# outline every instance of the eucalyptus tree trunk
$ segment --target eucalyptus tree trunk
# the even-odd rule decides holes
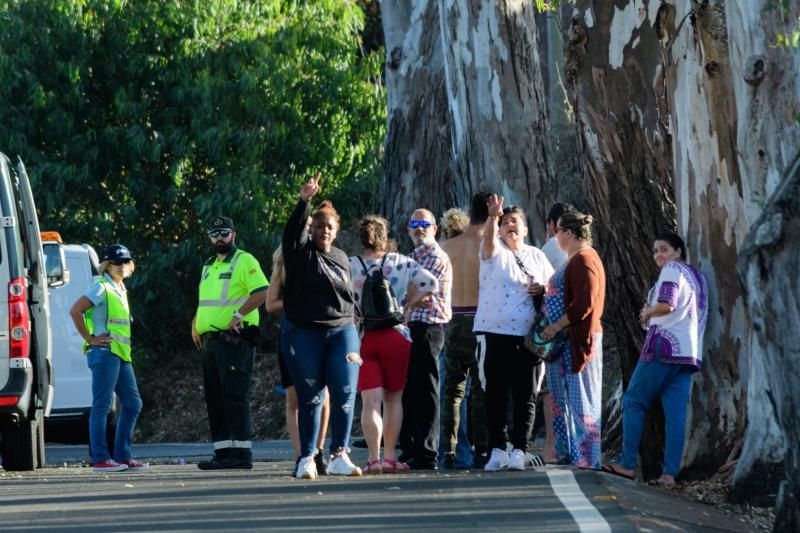
[[[737,124],[737,160],[747,196],[746,215],[751,224],[747,238],[740,250],[739,270],[752,323],[752,330],[742,363],[748,381],[747,394],[748,425],[743,449],[737,465],[731,496],[733,500],[764,503],[776,494],[779,481],[785,479],[778,505],[776,531],[800,531],[800,485],[800,461],[796,450],[800,448],[800,431],[796,422],[800,384],[796,377],[800,356],[797,332],[799,299],[796,284],[800,253],[798,249],[797,212],[800,205],[800,77],[800,55],[796,48],[775,46],[778,36],[797,31],[800,6],[795,3],[788,13],[777,10],[767,0],[756,0],[741,5],[730,1],[726,7]]]
[[[574,3],[562,3],[561,14],[566,33],[565,49],[566,55],[565,82],[577,125],[579,159],[590,212],[594,217],[595,244],[605,264],[608,282],[604,327],[620,360],[623,381],[626,385],[636,365],[643,337],[637,318],[648,290],[658,275],[650,252],[653,238],[662,229],[675,227],[675,208],[672,200],[673,172],[671,153],[672,139],[669,127],[669,102],[666,96],[661,42],[655,28],[659,2],[652,0],[646,9],[639,0],[609,2],[602,0],[579,0]],[[646,479],[660,472],[660,452],[653,444],[662,440],[664,419],[654,415],[648,421],[643,440],[641,468]],[[619,419],[621,394],[616,394],[609,403],[605,442],[607,451],[618,450],[620,436]]]
[[[797,415],[800,410],[800,375],[797,371],[800,360],[800,287],[797,283],[797,273],[800,269],[800,161],[799,154],[793,166],[788,172],[743,245],[738,266],[746,290],[747,302],[753,318],[752,346],[765,358],[762,379],[758,382],[766,387],[766,399],[777,416],[777,422],[785,442],[785,480],[781,483],[776,512],[775,531],[800,531],[800,428],[800,422]],[[756,448],[763,429],[758,421],[751,419],[745,451]],[[750,478],[740,484],[756,490],[763,489]]]
[[[507,205],[513,203],[523,206],[527,212],[531,235],[540,242],[545,239],[544,218],[552,198],[553,182],[553,164],[548,135],[548,114],[547,99],[542,78],[535,11],[532,2],[520,0],[439,0],[452,144],[452,160],[456,181],[456,197],[465,201],[475,192],[483,190],[505,195]]]
[[[404,226],[413,210],[425,207],[438,215],[445,209],[457,205],[452,164],[448,105],[439,24],[438,0],[382,0],[381,11],[386,51],[385,77],[387,98],[387,129],[384,158],[384,176],[381,193],[381,210],[392,223],[399,237],[405,238]]]

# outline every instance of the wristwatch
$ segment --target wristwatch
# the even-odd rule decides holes
[[[245,315],[242,315],[238,309],[233,313],[233,317],[240,319],[238,320],[243,320],[244,316]]]

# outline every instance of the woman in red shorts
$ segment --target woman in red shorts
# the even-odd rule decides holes
[[[374,287],[381,282],[374,274],[382,269],[383,278],[388,282],[397,301],[406,311],[424,304],[430,293],[437,289],[438,283],[435,277],[412,259],[390,250],[393,246],[388,237],[388,222],[379,216],[367,215],[359,223],[359,235],[365,251],[359,256],[349,257],[355,301],[362,324],[363,334],[360,354],[363,362],[359,372],[358,390],[361,394],[363,405],[361,423],[369,453],[368,462],[364,470],[369,474],[408,472],[409,466],[396,459],[395,447],[402,421],[402,394],[406,382],[411,342],[410,334],[402,319],[402,312],[399,317],[377,320],[370,313],[376,306],[366,304],[364,297],[373,299],[375,295]],[[381,437],[384,442],[384,459],[380,458]]]

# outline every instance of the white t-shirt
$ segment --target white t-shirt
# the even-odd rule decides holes
[[[568,259],[568,254],[559,248],[555,235],[554,237],[549,238],[542,248],[542,252],[544,253],[554,270],[558,270]]]
[[[526,244],[516,254],[528,273],[524,272],[515,259],[515,253],[508,249],[501,239],[497,239],[494,255],[488,259],[483,259],[483,243],[480,247],[479,300],[473,331],[518,336],[523,336],[528,332],[534,321],[534,311],[533,298],[527,293],[527,285],[532,281],[546,285],[554,271],[542,250]],[[529,280],[528,274],[532,275],[534,280]]]

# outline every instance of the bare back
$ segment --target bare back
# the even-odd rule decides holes
[[[474,307],[478,306],[479,274],[479,249],[482,239],[484,228],[483,224],[469,226],[461,235],[445,241],[440,245],[449,256],[453,270],[453,281],[451,297],[451,306],[456,307]]]

